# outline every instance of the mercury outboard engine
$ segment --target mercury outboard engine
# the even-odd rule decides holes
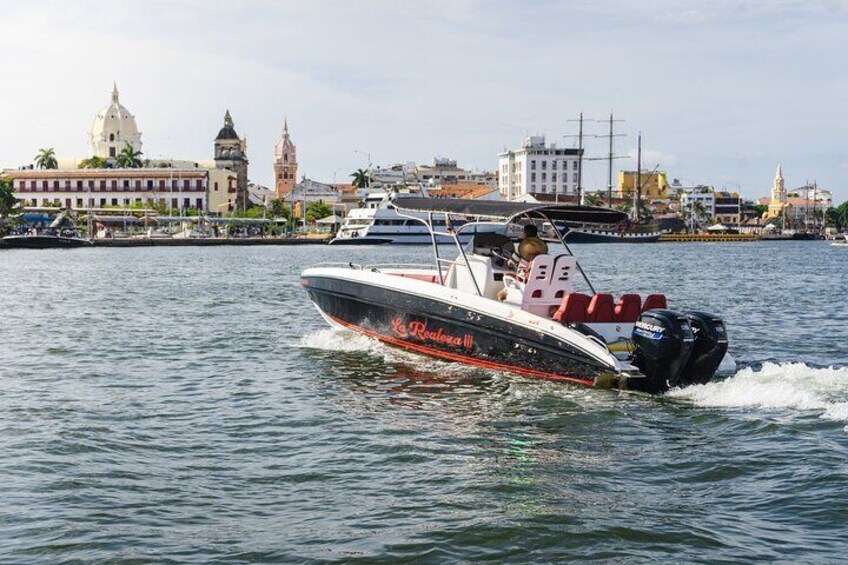
[[[704,384],[710,381],[717,370],[728,349],[728,338],[724,322],[718,317],[709,313],[697,311],[690,311],[683,314],[688,318],[694,337],[694,342],[691,354],[688,361],[682,371],[679,384],[683,385],[692,384]]]
[[[692,353],[694,338],[689,319],[686,315],[670,310],[649,310],[641,314],[634,327],[632,338],[635,347],[632,362],[648,379],[648,392],[663,392],[682,383],[680,381]]]

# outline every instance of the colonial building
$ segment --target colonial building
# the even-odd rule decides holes
[[[557,148],[555,144],[545,145],[545,136],[531,136],[526,139],[522,147],[516,150],[499,153],[498,180],[499,191],[510,200],[518,199],[525,195],[533,193],[566,195],[576,192],[580,173],[579,166],[582,150]]]
[[[767,219],[775,218],[782,214],[787,204],[787,195],[785,190],[784,181],[782,174],[781,166],[778,164],[771,193],[771,198],[768,206]]]
[[[298,168],[296,147],[291,140],[286,119],[284,125],[283,136],[278,142],[275,148],[274,166],[275,180],[275,189],[276,197],[283,200],[293,189],[297,181],[297,168]]]
[[[617,198],[631,199],[634,191],[638,185],[641,186],[641,198],[644,200],[664,200],[668,198],[668,190],[667,173],[663,171],[650,171],[644,170],[640,172],[634,171],[620,171],[618,174],[618,182],[616,194]]]
[[[115,158],[128,143],[136,151],[141,151],[142,146],[141,139],[141,134],[138,130],[135,118],[119,101],[118,87],[114,84],[110,104],[97,114],[89,132],[89,147],[92,155],[106,159]]]
[[[224,119],[224,125],[219,131],[214,142],[215,165],[217,169],[224,169],[234,172],[237,176],[236,192],[234,205],[236,209],[243,210],[247,208],[249,199],[248,186],[248,160],[246,154],[246,140],[239,137],[235,130],[233,121],[227,109]]]
[[[206,169],[137,168],[133,169],[77,169],[69,170],[53,169],[37,170],[29,169],[4,171],[4,175],[12,180],[15,195],[24,205],[33,207],[56,206],[80,210],[90,208],[125,207],[136,205],[151,205],[156,202],[164,203],[176,212],[190,208],[207,211],[209,176]]]

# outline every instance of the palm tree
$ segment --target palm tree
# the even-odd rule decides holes
[[[353,177],[353,185],[360,189],[369,187],[371,180],[368,171],[362,169],[358,169],[353,173],[349,176]]]
[[[584,202],[585,204],[590,206],[594,206],[598,205],[599,201],[599,197],[598,194],[594,193],[595,194],[587,194],[584,198]]]
[[[8,216],[10,214],[17,211],[19,201],[15,197],[13,191],[12,183],[11,179],[5,178],[0,178],[0,217]]]
[[[93,156],[83,160],[79,163],[78,168],[83,169],[98,169],[106,167],[106,161],[104,158],[97,156]]]
[[[140,158],[142,154],[141,150],[137,151],[128,143],[127,143],[118,155],[115,162],[116,166],[120,168],[141,168],[143,163]]]
[[[58,163],[55,156],[55,152],[53,148],[41,148],[38,154],[35,158],[35,166],[42,169],[58,169]]]

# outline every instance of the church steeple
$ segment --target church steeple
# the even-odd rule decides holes
[[[297,168],[298,168],[296,147],[292,142],[290,136],[287,121],[285,117],[282,137],[275,146],[274,164],[275,182],[275,191],[278,198],[284,198],[294,187],[297,181]]]
[[[116,82],[113,82],[113,90],[111,96],[111,100],[113,104],[118,104],[119,102],[119,93],[116,84]]]

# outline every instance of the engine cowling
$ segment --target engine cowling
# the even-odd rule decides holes
[[[694,338],[693,348],[688,360],[682,371],[679,383],[682,387],[688,384],[704,384],[710,381],[716,372],[728,349],[728,338],[726,328],[722,319],[710,313],[698,311],[689,311],[684,313],[690,323]]]
[[[641,314],[634,327],[632,338],[634,345],[633,363],[649,379],[652,392],[661,392],[681,384],[681,376],[690,358],[694,342],[694,338],[689,319],[686,315],[670,310],[649,310]]]

